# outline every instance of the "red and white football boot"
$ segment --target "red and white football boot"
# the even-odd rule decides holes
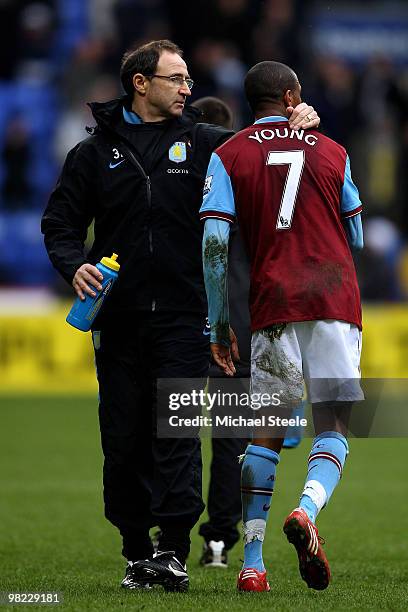
[[[237,582],[237,587],[239,591],[246,592],[265,592],[270,591],[270,587],[266,577],[266,570],[262,572],[259,571],[254,568],[244,568],[239,574]]]
[[[286,519],[283,528],[289,542],[295,546],[299,561],[299,568],[301,576],[310,589],[322,590],[326,589],[329,584],[331,575],[328,561],[322,547],[324,541],[318,534],[318,529],[312,522],[302,508],[296,508],[292,512]]]

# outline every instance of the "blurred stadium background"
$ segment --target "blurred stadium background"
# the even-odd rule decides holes
[[[297,71],[303,85],[303,99],[316,106],[325,132],[347,147],[364,206],[365,248],[356,261],[364,305],[363,375],[370,378],[408,378],[408,2],[402,1],[223,0],[0,0],[0,422],[3,503],[0,515],[4,559],[8,567],[10,589],[18,581],[33,588],[59,586],[48,578],[55,569],[73,585],[79,570],[88,575],[89,555],[101,574],[118,570],[119,541],[102,517],[100,493],[100,455],[96,420],[97,390],[90,337],[69,327],[64,321],[72,299],[72,289],[63,283],[49,264],[39,227],[40,217],[67,151],[86,135],[83,126],[94,124],[85,102],[107,100],[120,94],[118,72],[120,59],[126,47],[156,38],[170,37],[184,49],[191,76],[196,80],[192,100],[205,95],[218,95],[233,107],[236,130],[252,121],[243,97],[242,80],[249,66],[266,58],[286,62]],[[389,494],[397,507],[407,490],[400,486],[403,466],[399,459],[407,444],[402,441],[376,447],[359,440],[349,489],[344,488],[344,505],[332,516],[344,518],[345,505],[354,546],[361,535],[367,544],[373,524],[358,532],[351,509],[371,502],[367,491],[387,479],[387,487],[376,525],[383,532]],[[351,588],[356,575],[369,582],[375,594],[379,565],[365,570],[343,542],[342,582]],[[403,542],[378,551],[373,544],[370,559],[388,559],[381,571],[397,576]],[[289,462],[288,481],[293,492],[303,478],[302,465],[294,478]],[[65,565],[54,569],[50,561],[56,549],[64,551]],[[360,592],[342,604],[367,610]],[[388,458],[388,472],[378,464],[370,470],[379,452]],[[14,572],[24,554],[32,574]],[[281,497],[277,505],[283,517],[290,501]],[[297,609],[318,608],[306,600],[297,600]],[[396,523],[388,533],[397,542],[401,529]],[[116,555],[116,564],[106,564],[108,550]],[[91,587],[103,594],[96,575]],[[50,529],[47,512],[53,513],[54,526]],[[282,576],[287,590],[292,588],[290,580]],[[332,609],[340,609],[340,600],[333,600]],[[72,541],[68,524],[78,537]],[[203,600],[201,610],[210,609]]]

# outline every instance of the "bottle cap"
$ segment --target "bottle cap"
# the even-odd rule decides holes
[[[104,257],[101,259],[101,263],[105,266],[115,271],[119,271],[120,267],[120,264],[116,261],[118,257],[117,253],[113,253],[111,257]]]

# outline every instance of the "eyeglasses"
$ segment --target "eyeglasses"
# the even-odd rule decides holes
[[[149,78],[159,78],[169,80],[174,86],[181,87],[185,83],[190,90],[192,89],[194,85],[194,81],[192,79],[183,77],[178,75],[171,76],[167,76],[155,74],[154,75],[150,75],[146,77]]]

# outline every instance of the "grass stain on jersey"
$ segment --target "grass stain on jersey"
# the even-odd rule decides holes
[[[211,267],[216,268],[220,264],[225,265],[227,264],[228,248],[225,242],[220,241],[216,236],[210,235],[206,240],[204,250],[204,259]]]
[[[221,339],[229,340],[230,337],[229,332],[229,324],[224,321],[219,320],[221,321],[216,321],[213,325],[216,335],[216,337]]]
[[[220,307],[220,315],[219,319],[212,323],[212,330],[215,334],[219,342],[223,341],[228,342],[230,338],[229,329],[227,301],[227,294],[223,292],[227,284],[228,244],[223,240],[213,234],[206,238],[203,255],[204,259],[204,264],[207,270],[207,283],[209,283],[212,292]]]
[[[340,264],[333,262],[329,262],[325,263],[310,263],[303,268],[301,276],[302,279],[300,283],[301,287],[301,291],[309,295],[321,295],[325,293],[332,295],[331,294],[340,289],[343,283],[343,270]]]

